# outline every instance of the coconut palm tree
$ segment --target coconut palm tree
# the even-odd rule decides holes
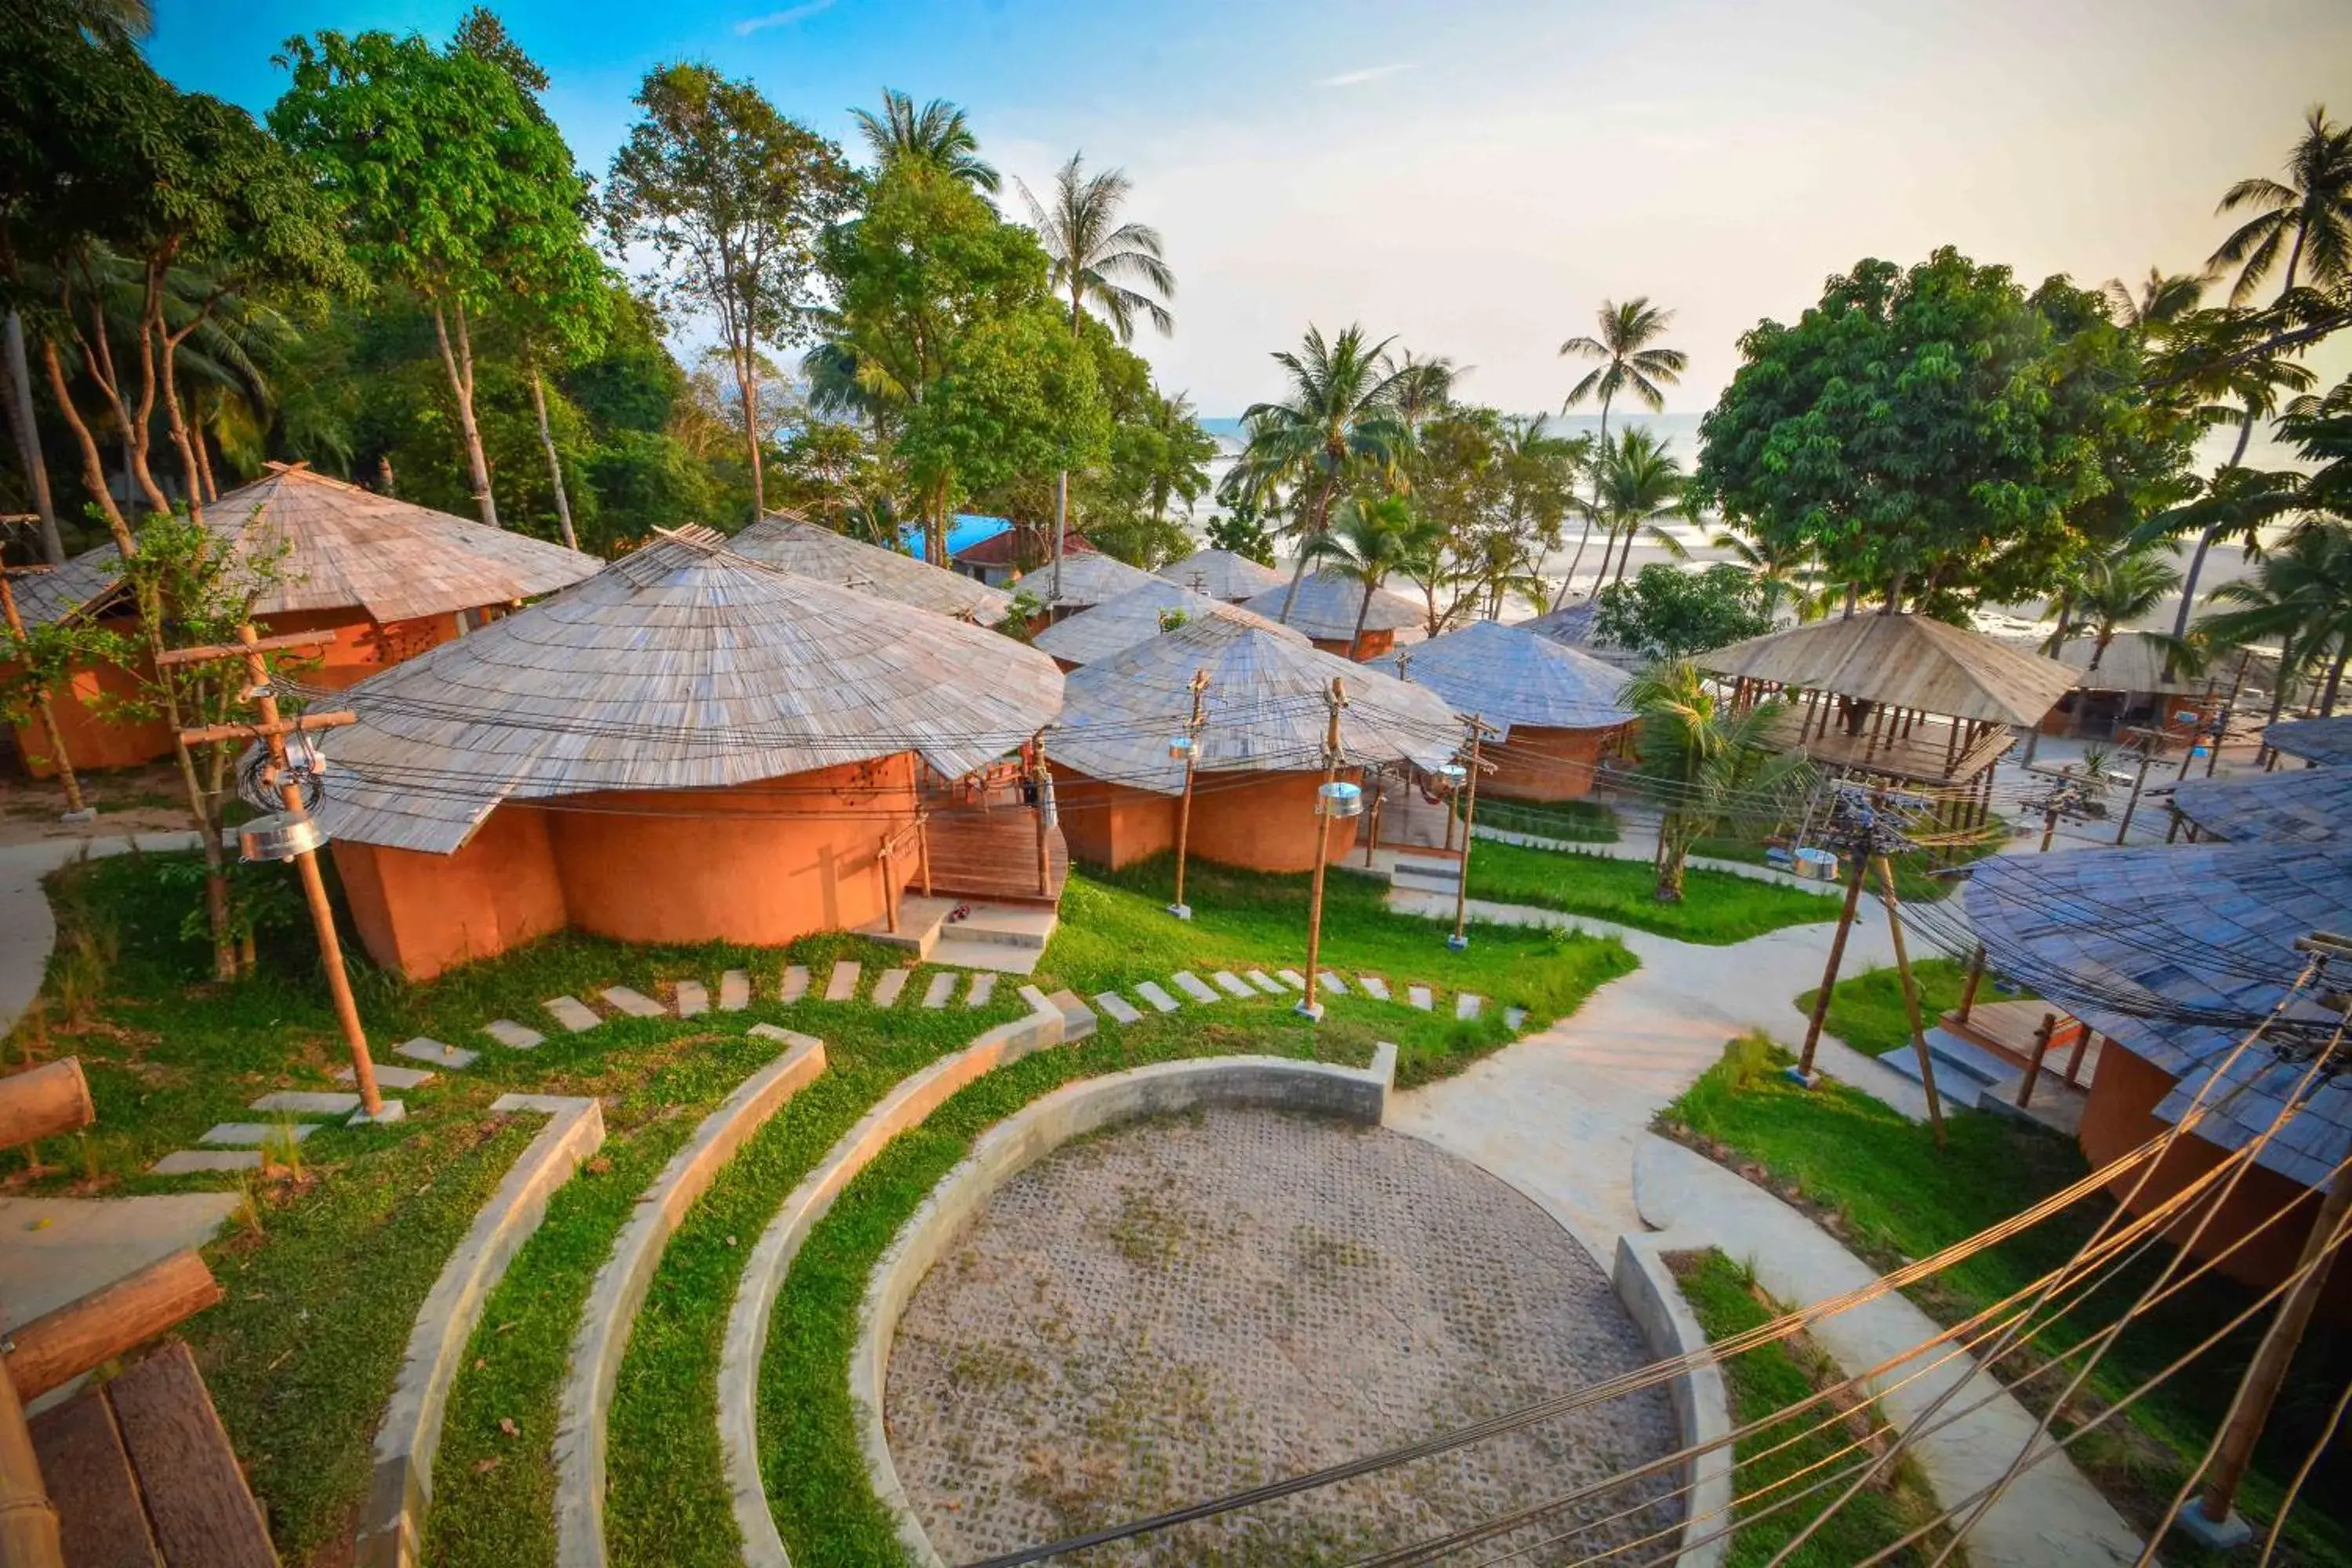
[[[1607,530],[1601,565],[1589,597],[1597,598],[1610,572],[1610,555],[1621,535],[1625,542],[1612,581],[1622,581],[1636,538],[1645,534],[1677,561],[1688,553],[1680,542],[1659,525],[1671,518],[1689,516],[1685,475],[1669,450],[1671,444],[1639,427],[1624,430],[1615,443],[1605,447],[1598,467],[1595,506]]]
[[[1686,353],[1657,344],[1673,320],[1674,311],[1652,306],[1645,295],[1619,303],[1604,300],[1597,313],[1598,336],[1580,335],[1561,342],[1559,354],[1602,361],[1573,386],[1563,402],[1563,411],[1597,397],[1601,416],[1595,460],[1607,457],[1610,410],[1618,394],[1627,394],[1654,412],[1664,408],[1664,387],[1676,384],[1688,363]],[[1568,584],[1563,581],[1559,596],[1564,598]]]
[[[1351,498],[1339,505],[1328,528],[1306,546],[1301,560],[1311,560],[1362,585],[1359,613],[1349,644],[1349,658],[1360,658],[1364,627],[1374,595],[1393,573],[1427,573],[1444,544],[1443,531],[1433,521],[1418,515],[1406,496],[1389,495],[1372,499]]]
[[[1775,616],[1783,605],[1790,605],[1801,624],[1821,619],[1833,595],[1820,584],[1818,560],[1810,543],[1800,542],[1777,542],[1759,538],[1752,539],[1728,529],[1717,531],[1709,542],[1712,547],[1727,554],[1759,584],[1759,607],[1769,616]]]
[[[2304,131],[2284,165],[2286,182],[2258,176],[2242,180],[2227,190],[2217,208],[2217,215],[2246,209],[2255,213],[2217,247],[2210,265],[2239,268],[2230,300],[2242,306],[2284,257],[2281,300],[2301,282],[2335,289],[2352,280],[2352,128],[2328,121],[2324,106],[2309,108]]]
[[[2198,626],[2211,641],[2238,647],[2268,638],[2278,638],[2284,651],[2270,718],[2276,721],[2294,677],[2304,671],[2322,671],[2321,716],[2332,715],[2340,694],[2347,661],[2352,661],[2352,525],[2327,519],[2301,524],[2282,547],[2267,552],[2250,577],[2217,587],[2211,598],[2240,607],[2202,617]]]
[[[2118,279],[2112,279],[2103,287],[2117,324],[2139,331],[2158,331],[2182,321],[2200,308],[2204,291],[2218,277],[2211,268],[2199,274],[2166,274],[2154,266],[2137,289]]]
[[[1801,751],[1771,751],[1766,740],[1786,705],[1777,700],[1759,703],[1744,712],[1731,713],[1696,667],[1683,660],[1652,666],[1629,682],[1619,700],[1642,717],[1635,776],[1661,809],[1654,896],[1658,902],[1681,902],[1685,862],[1691,847],[1702,837],[1733,828],[1774,821],[1811,783],[1811,765]]]
[[[978,142],[961,106],[937,98],[917,109],[908,94],[885,88],[881,115],[862,109],[852,111],[861,134],[880,166],[886,168],[901,162],[927,163],[992,195],[1000,190],[999,171],[978,156]]]
[[[2183,573],[2168,559],[2168,552],[2153,546],[2125,546],[2090,558],[2068,589],[2069,606],[2095,638],[2088,670],[2098,670],[2107,649],[2121,626],[2149,614],[2182,584]]]

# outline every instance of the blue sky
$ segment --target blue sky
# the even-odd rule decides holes
[[[2060,270],[2087,281],[2194,268],[2225,230],[2211,206],[2231,180],[2275,170],[2308,102],[2352,118],[2352,6],[2338,0],[2266,0],[2226,7],[2159,0],[1978,0],[1963,5],[1584,0],[1139,6],[1042,0],[513,0],[496,8],[555,79],[547,100],[587,170],[601,174],[631,120],[630,94],[649,65],[690,57],[751,79],[786,111],[836,137],[885,85],[965,104],[992,160],[1036,185],[1075,148],[1135,176],[1132,215],[1161,227],[1180,283],[1173,339],[1138,339],[1168,387],[1190,389],[1204,413],[1226,415],[1277,388],[1266,354],[1315,321],[1329,331],[1353,320],[1475,368],[1464,392],[1513,409],[1554,407],[1575,374],[1554,353],[1605,298],[1645,293],[1678,310],[1675,340],[1695,361],[1670,409],[1703,410],[1737,364],[1736,338],[1762,316],[1793,317],[1830,274],[1869,254],[1912,261],[1946,241],[2033,279]],[[467,0],[160,0],[152,58],[177,81],[263,110],[282,85],[268,58],[289,34],[326,26],[449,33]]]

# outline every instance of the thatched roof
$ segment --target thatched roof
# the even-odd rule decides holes
[[[1092,552],[1075,554],[1066,552],[1061,568],[1061,594],[1053,595],[1054,566],[1050,561],[1034,567],[1014,580],[1015,588],[1027,591],[1036,601],[1049,608],[1084,608],[1102,604],[1139,586],[1155,581],[1151,574],[1107,554]]]
[[[364,680],[340,696],[359,720],[322,740],[330,765],[320,817],[331,835],[362,842],[441,853],[454,852],[501,800],[549,800],[591,791],[674,790],[734,785],[913,751],[940,773],[956,777],[1012,750],[1060,711],[1063,677],[1048,658],[990,630],[803,577],[731,552],[709,530],[689,529],[639,550],[574,589]]]
[[[1270,630],[1303,644],[1306,636],[1240,607],[1193,592],[1176,584],[1154,578],[1094,607],[1079,612],[1039,633],[1034,640],[1036,647],[1073,665],[1087,665],[1113,656],[1139,642],[1163,634],[1162,616],[1172,611],[1181,613],[1188,622],[1208,616],[1233,618]]]
[[[2095,671],[2089,667],[2097,647],[2095,635],[2071,638],[2049,657],[2075,671],[2075,689],[2200,697],[2211,686],[2226,694],[2234,681],[2242,655],[2235,651],[2217,655],[2203,671],[2192,675],[2176,667],[2168,677],[2165,642],[2154,633],[2127,630],[2119,632],[2099,658]],[[2246,662],[2244,688],[2249,690],[2270,691],[2279,658],[2273,650],[2255,648]],[[2019,652],[2039,655],[2044,637],[2005,637],[1995,639]]]
[[[2352,928],[2352,846],[2253,843],[1995,856],[1976,863],[1963,898],[1969,925],[1998,953],[2022,948],[2033,955],[2032,983],[2053,1002],[2179,1080],[2155,1114],[2176,1121],[2255,1020],[2273,1008],[2304,965],[2292,943],[2311,932]],[[2323,1080],[2303,1110],[2256,1156],[2259,1163],[2308,1184],[2323,1184],[2352,1148],[2352,1079]],[[2242,1147],[2275,1118],[2301,1069],[2261,1047],[2242,1053],[2207,1101],[2218,1110],[2195,1133],[2226,1148]],[[2332,1029],[2334,1020],[2308,1000],[2291,1005],[2273,1038]]]
[[[1341,721],[1347,763],[1370,764],[1405,761],[1427,769],[1445,762],[1465,740],[1464,725],[1435,693],[1320,651],[1288,636],[1217,615],[1198,620],[1068,675],[1063,716],[1048,739],[1048,754],[1089,776],[1162,794],[1180,793],[1183,768],[1167,754],[1169,739],[1182,732],[1191,710],[1190,683],[1199,670],[1208,671],[1200,766],[1201,771],[1319,771],[1328,714],[1325,697],[1335,676],[1344,681],[1349,702]]]
[[[1010,605],[1010,596],[976,580],[883,547],[858,541],[784,512],[772,512],[732,537],[728,547],[736,553],[808,578],[854,589],[887,600],[992,626],[1003,619]]]
[[[1328,566],[1301,579],[1286,616],[1283,613],[1289,585],[1286,582],[1243,601],[1244,607],[1299,630],[1318,641],[1346,640],[1354,636],[1364,591],[1361,584]],[[1364,626],[1365,631],[1390,630],[1422,625],[1425,617],[1422,607],[1387,589],[1375,589]]]
[[[2323,766],[2352,766],[2352,714],[2321,719],[2284,721],[2269,725],[2262,733],[2263,742],[2281,752]]]
[[[204,524],[235,558],[251,567],[256,616],[357,608],[380,624],[532,598],[593,574],[601,563],[584,553],[378,494],[298,468],[280,468],[260,479],[227,493],[205,508]],[[47,624],[100,605],[121,584],[120,555],[110,542],[76,557],[55,573],[27,576],[16,592],[27,624]]]
[[[2204,833],[2232,842],[2325,844],[2352,840],[2352,768],[2317,768],[2239,778],[2194,778],[2182,781],[2173,789],[2172,803]]]
[[[2052,660],[2019,651],[1987,635],[1914,615],[1859,615],[1802,625],[1747,640],[1696,657],[1697,664],[1724,677],[1756,679],[1958,719],[2021,725],[2036,724],[2074,683],[2074,671]]]
[[[1287,581],[1277,570],[1230,551],[1205,548],[1160,568],[1157,575],[1212,598],[1238,603]]]
[[[1627,679],[1622,670],[1520,626],[1477,621],[1371,662],[1374,667],[1433,690],[1457,712],[1476,715],[1507,732],[1514,725],[1565,729],[1612,729],[1632,721],[1635,715],[1617,700]]]

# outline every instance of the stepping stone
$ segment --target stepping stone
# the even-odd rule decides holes
[[[436,1074],[432,1071],[378,1062],[373,1066],[373,1076],[380,1089],[406,1089],[418,1088],[433,1080]],[[355,1082],[355,1069],[348,1066],[336,1068],[332,1075],[339,1082]]]
[[[873,992],[872,1002],[878,1008],[888,1008],[895,1005],[913,973],[912,969],[901,967],[887,971],[878,978]]]
[[[1207,1004],[1220,1000],[1218,992],[1190,971],[1178,973],[1172,976],[1175,984],[1197,1002]]]
[[[1367,995],[1381,1001],[1391,1000],[1391,994],[1386,982],[1381,977],[1370,975],[1359,975],[1357,983]]]
[[[421,1037],[402,1043],[394,1047],[395,1054],[415,1060],[428,1062],[451,1070],[464,1070],[477,1059],[478,1052]]]
[[[1321,988],[1336,994],[1345,995],[1349,994],[1349,988],[1339,975],[1332,972],[1324,971],[1320,973],[1319,981]]]
[[[783,973],[780,995],[782,1002],[788,1005],[801,1000],[809,991],[811,981],[810,972],[805,965],[793,964],[787,966]]]
[[[862,972],[862,964],[857,961],[837,961],[832,969],[824,993],[824,1001],[837,1003],[854,999]]]
[[[1470,1020],[1479,1017],[1484,998],[1475,994],[1463,993],[1457,994],[1454,1015],[1457,1020]]]
[[[945,1007],[952,994],[958,976],[955,972],[943,970],[934,973],[926,989],[921,1004],[924,1008],[935,1010]]]
[[[1255,970],[1249,973],[1247,979],[1257,990],[1270,995],[1281,995],[1286,993],[1283,984],[1261,970]]]
[[[1292,969],[1284,969],[1277,972],[1277,977],[1293,991],[1303,993],[1306,985],[1305,977],[1298,972]]]
[[[615,1010],[634,1017],[646,1018],[668,1016],[667,1011],[661,1003],[629,987],[616,986],[604,989],[601,994],[604,1000]]]
[[[601,1016],[574,997],[564,995],[543,1002],[542,1006],[559,1025],[572,1032],[581,1032],[596,1027],[602,1021]]]
[[[151,1173],[168,1175],[258,1169],[263,1160],[258,1149],[233,1150],[177,1151],[162,1157],[150,1167]]]
[[[361,1097],[354,1093],[322,1091],[276,1091],[263,1096],[251,1103],[250,1109],[257,1111],[300,1115],[341,1116],[356,1109],[362,1104]]]
[[[1408,994],[1411,1005],[1423,1011],[1433,1011],[1433,996],[1429,986],[1416,984],[1409,986]]]
[[[811,1037],[768,1023],[754,1024],[746,1031],[747,1035],[767,1038],[787,1046],[819,1046],[822,1042]]]
[[[1146,981],[1136,987],[1137,994],[1148,1004],[1160,1013],[1169,1013],[1176,1010],[1179,1005],[1173,997],[1155,982]]]
[[[1255,994],[1248,984],[1228,970],[1215,973],[1212,977],[1215,984],[1228,994],[1238,998],[1253,999]]]
[[[707,987],[701,981],[683,980],[676,984],[676,1005],[677,1016],[682,1019],[701,1016],[709,1009],[709,998]]]
[[[721,1011],[732,1012],[744,1010],[749,1005],[751,993],[751,981],[747,971],[729,970],[722,973],[719,990],[719,1006]]]
[[[259,1147],[283,1135],[289,1135],[298,1142],[317,1131],[321,1124],[314,1122],[224,1122],[210,1128],[199,1141],[205,1143],[222,1146]]]
[[[484,1026],[483,1030],[500,1045],[517,1050],[530,1050],[543,1042],[543,1034],[510,1020],[499,1019]]]
[[[988,1005],[992,998],[999,976],[994,972],[982,972],[974,973],[966,999],[967,1008],[977,1008]]]
[[[1514,1006],[1506,1008],[1504,1017],[1507,1028],[1516,1031],[1521,1028],[1525,1024],[1528,1015],[1524,1008]]]
[[[1119,1024],[1131,1024],[1140,1021],[1141,1014],[1115,991],[1097,994],[1094,999],[1097,1007]]]

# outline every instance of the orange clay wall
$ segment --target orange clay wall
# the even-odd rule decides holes
[[[379,625],[356,608],[290,613],[263,617],[260,626],[266,636],[329,630],[337,632],[336,642],[322,650],[322,660],[316,667],[299,668],[299,679],[310,684],[341,689],[385,668],[400,663],[460,635],[457,615],[449,613]]]
[[[1483,756],[1496,770],[1481,779],[1481,792],[1512,799],[1534,801],[1558,801],[1580,798],[1591,793],[1600,758],[1609,753],[1622,729],[1565,729],[1514,725],[1506,742],[1485,747]]]
[[[2279,1173],[2259,1167],[2250,1170],[2191,1251],[2199,1258],[2209,1258],[2291,1203],[2295,1206],[2284,1218],[2270,1225],[2219,1265],[2219,1270],[2246,1285],[2267,1289],[2293,1270],[2319,1205],[2320,1194]],[[2119,1158],[2170,1126],[2154,1116],[2154,1109],[2174,1087],[2176,1079],[2111,1041],[2102,1053],[2078,1131],[2079,1144],[2095,1167]],[[2130,1206],[2135,1213],[2146,1212],[2221,1163],[2227,1152],[2193,1133],[2176,1142]],[[2331,1323],[2352,1322],[2352,1274],[2340,1268],[2332,1273],[2321,1307]],[[2137,1174],[2126,1174],[2108,1185],[2119,1202],[2128,1196]],[[2204,1209],[2200,1205],[2172,1233],[2176,1242],[2184,1240]]]
[[[1301,773],[1202,773],[1197,781],[1188,837],[1187,856],[1246,868],[1277,872],[1305,871],[1314,867],[1318,820],[1313,813],[1321,774]],[[1179,800],[1123,785],[1109,784],[1055,768],[1055,793],[1062,829],[1075,858],[1114,868],[1174,848]],[[1361,816],[1336,822],[1329,835],[1329,859],[1338,860],[1354,845]],[[1355,783],[1359,775],[1343,770],[1342,778]]]
[[[1376,659],[1392,651],[1394,644],[1394,630],[1389,629],[1367,628],[1351,656],[1351,639],[1345,637],[1331,639],[1311,639],[1315,647],[1320,650],[1343,658],[1353,657],[1360,662]]]
[[[1072,857],[1097,866],[1117,868],[1173,847],[1178,805],[1177,798],[1090,778],[1051,763],[1059,824]]]
[[[101,710],[111,710],[116,702],[139,700],[142,682],[141,674],[111,664],[76,668],[52,693],[52,708],[67,754],[77,771],[132,767],[172,753],[172,731],[162,718],[101,717]],[[28,773],[38,778],[53,777],[57,771],[50,747],[37,721],[15,728],[16,743]],[[148,668],[143,654],[140,656],[140,669]]]
[[[630,793],[573,796],[562,807],[512,804],[499,807],[461,851],[447,857],[338,842],[335,855],[362,940],[378,963],[416,980],[568,926],[630,942],[781,944],[817,931],[853,928],[882,918],[886,888],[878,851],[883,838],[913,818],[916,796],[912,757],[902,755],[725,790]],[[918,874],[918,859],[909,853],[896,872],[901,889]]]

